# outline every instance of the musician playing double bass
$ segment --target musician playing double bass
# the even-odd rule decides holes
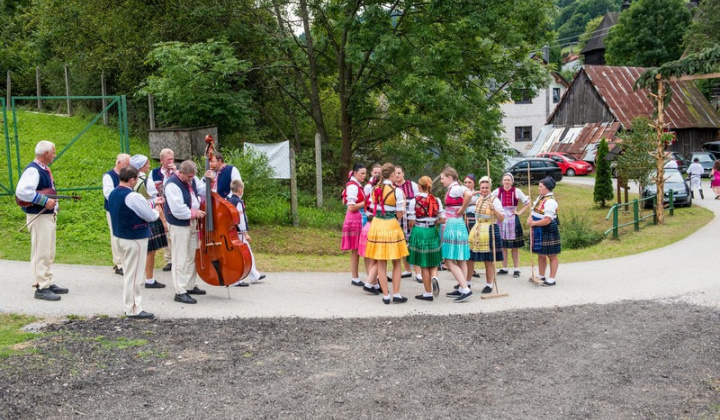
[[[200,197],[204,196],[206,191],[205,184],[196,177],[197,165],[191,160],[187,160],[182,163],[177,171],[167,179],[165,186],[165,197],[166,203],[164,210],[169,229],[169,234],[172,244],[172,267],[171,272],[176,294],[174,300],[181,303],[192,304],[198,303],[191,295],[205,295],[205,291],[197,287],[196,282],[198,277],[195,264],[196,251],[198,247],[198,219],[205,218],[205,212],[200,210]],[[214,175],[212,171],[208,171],[205,176],[210,178]]]
[[[55,146],[51,141],[43,140],[36,145],[35,152],[36,157],[34,161],[27,165],[21,176],[16,189],[16,197],[20,200],[33,204],[22,209],[27,213],[26,218],[31,236],[31,267],[33,272],[36,290],[33,296],[38,300],[58,301],[62,298],[58,295],[68,293],[68,289],[60,287],[54,284],[53,279],[52,265],[54,261],[56,249],[56,226],[57,200],[39,192],[43,190],[55,189],[54,180],[49,166],[55,158],[56,150]]]

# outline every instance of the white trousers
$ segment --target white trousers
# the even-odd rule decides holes
[[[172,268],[171,272],[176,294],[183,294],[195,287],[197,278],[197,272],[195,266],[195,256],[199,243],[198,239],[197,220],[190,220],[190,226],[178,226],[169,224],[169,237],[173,243],[172,252]]]
[[[248,275],[249,280],[252,282],[256,282],[259,278],[261,274],[260,273],[256,268],[256,263],[254,255],[250,246],[250,243],[246,240],[245,235],[241,234],[240,233],[240,237],[243,241],[243,242],[247,244],[251,254],[251,262],[252,260],[251,270]]]
[[[696,190],[694,189],[702,190],[702,186],[701,179],[700,177],[691,177],[690,179],[690,183],[691,191]]]
[[[114,238],[112,231],[112,225],[110,213],[106,210],[106,218],[109,228],[112,253],[113,264],[119,268],[123,268],[123,264],[120,251],[118,248],[117,243]]]
[[[28,225],[28,229],[31,235],[31,265],[35,282],[41,290],[50,287],[53,283],[52,264],[54,261],[56,250],[56,217],[55,213],[47,214],[36,215],[38,214],[26,214],[26,223],[35,218],[33,222]]]
[[[123,274],[124,287],[123,291],[124,309],[126,315],[137,315],[142,311],[141,302],[141,288],[145,280],[144,271],[147,258],[148,238],[138,239],[128,239],[112,237],[121,255],[123,263]]]

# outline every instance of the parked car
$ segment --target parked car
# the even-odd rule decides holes
[[[516,183],[520,185],[527,184],[527,180],[528,166],[530,169],[531,183],[537,183],[545,177],[550,176],[557,181],[562,180],[562,171],[556,162],[550,159],[544,158],[534,157],[532,158],[512,158],[508,160],[508,164],[505,171],[511,173],[515,179]]]
[[[685,174],[690,163],[690,162],[678,152],[666,152],[667,158],[674,160],[677,164],[677,169],[683,174]],[[667,168],[669,163],[669,162],[665,164]]]
[[[536,155],[539,157],[543,157],[551,159],[556,162],[561,169],[563,175],[571,176],[580,175],[587,175],[593,171],[593,166],[587,162],[575,159],[575,158],[564,153],[556,152],[550,152],[548,153],[543,153]]]
[[[714,142],[710,142],[703,144],[702,149],[711,153],[717,158],[715,159],[720,159],[720,141],[712,141]]]
[[[684,206],[689,207],[692,203],[692,198],[690,186],[679,170],[671,169],[667,169],[664,171],[666,179],[664,185],[664,203],[669,203],[669,198],[670,190],[674,191],[673,192],[674,205],[679,207]],[[657,194],[657,187],[654,182],[650,182],[647,186],[644,187],[642,194],[642,199]],[[649,200],[644,202],[643,203],[645,208],[652,208],[653,202]]]
[[[709,177],[711,170],[716,159],[717,159],[713,153],[706,151],[702,152],[691,152],[686,156],[688,164],[691,164],[695,158],[699,158],[699,162],[703,167],[704,171],[702,177]]]

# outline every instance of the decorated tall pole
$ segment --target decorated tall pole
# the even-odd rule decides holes
[[[664,118],[665,96],[666,96],[665,85],[666,81],[662,80],[662,76],[658,73],[656,77],[658,89],[656,98],[657,104],[657,119],[655,124],[656,136],[656,164],[657,168],[656,172],[657,202],[656,208],[657,222],[660,226],[664,224],[664,189],[665,141],[664,134],[665,127]]]

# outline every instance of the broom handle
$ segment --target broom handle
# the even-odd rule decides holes
[[[529,226],[530,230],[530,249],[531,271],[531,278],[534,283],[535,281],[534,269],[533,248],[533,235],[532,226]],[[530,165],[528,164],[527,172],[528,180],[528,195],[530,203],[532,203],[532,197],[530,177]],[[532,218],[532,208],[530,212]]]
[[[494,230],[495,224],[491,222],[490,228],[491,232],[490,233],[490,240],[492,245],[493,261],[493,283],[495,290],[496,294],[500,293],[499,292],[496,279],[496,274],[495,270],[496,266],[496,247],[494,234],[495,232]],[[490,166],[489,159],[486,159],[487,173],[488,180],[490,181]],[[491,199],[490,205],[493,206],[492,191],[490,195]],[[490,186],[492,189],[492,185],[490,182]],[[494,214],[494,206],[493,208],[493,216]]]

